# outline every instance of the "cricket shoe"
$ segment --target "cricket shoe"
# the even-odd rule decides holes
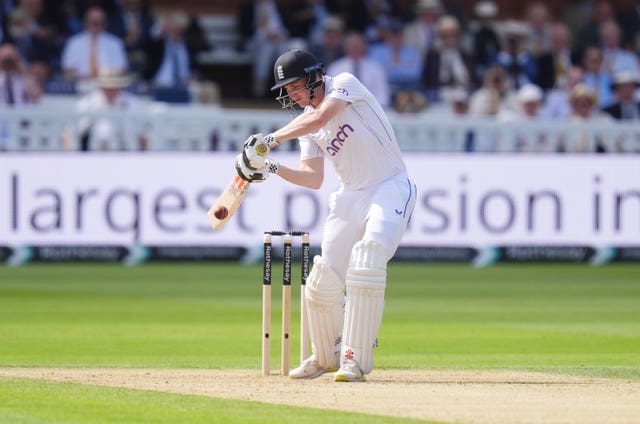
[[[313,379],[319,377],[319,376],[328,372],[335,372],[338,368],[324,368],[316,359],[314,355],[312,355],[303,361],[300,366],[291,370],[289,373],[289,378],[302,379]]]
[[[365,375],[360,368],[357,362],[351,359],[346,359],[339,370],[335,373],[335,382],[361,382],[366,381]]]

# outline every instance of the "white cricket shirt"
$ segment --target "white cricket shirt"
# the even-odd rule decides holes
[[[351,103],[334,117],[322,128],[310,134],[300,137],[301,160],[324,156],[333,164],[343,185],[348,189],[357,190],[367,189],[395,175],[406,172],[406,168],[404,164],[394,131],[382,107],[369,91],[351,73],[342,73],[333,77],[325,76],[325,98],[333,97]],[[306,108],[313,109],[312,105]]]

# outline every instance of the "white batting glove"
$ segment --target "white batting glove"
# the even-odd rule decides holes
[[[270,148],[261,134],[253,134],[243,143],[243,159],[246,165],[250,168],[257,169],[262,168],[265,164],[266,157],[270,150]]]
[[[278,173],[279,165],[277,161],[270,159],[265,159],[265,165],[257,169],[254,169],[246,164],[245,159],[243,154],[239,154],[236,159],[236,170],[238,174],[243,180],[251,182],[261,182],[267,179],[270,173]]]

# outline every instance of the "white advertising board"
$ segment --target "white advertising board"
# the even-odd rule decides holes
[[[235,154],[227,153],[27,154],[0,154],[0,245],[129,245],[138,243],[146,245],[217,245],[252,246],[261,242],[263,231],[277,229],[310,230],[313,242],[319,242],[326,213],[328,194],[339,186],[332,169],[328,166],[323,189],[316,191],[291,185],[276,177],[252,186],[240,210],[222,231],[214,232],[208,225],[206,211],[233,176]],[[435,246],[540,245],[640,246],[640,157],[635,155],[443,155],[412,154],[406,157],[407,166],[418,187],[418,202],[402,245]],[[297,153],[278,153],[277,159],[291,166],[297,162]]]

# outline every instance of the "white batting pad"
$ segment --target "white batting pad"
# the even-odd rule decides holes
[[[341,336],[344,314],[344,284],[334,271],[329,267],[325,265],[320,256],[315,256],[313,267],[307,279],[306,295],[308,324],[314,354],[321,366],[330,370],[338,367],[337,353],[340,348]]]
[[[353,249],[347,274],[346,287],[347,292],[346,309],[341,362],[347,359],[354,359],[366,375],[373,369],[373,349],[382,319],[384,304],[384,295],[386,284],[386,270],[387,262],[384,248],[378,242],[367,240],[357,242]]]

